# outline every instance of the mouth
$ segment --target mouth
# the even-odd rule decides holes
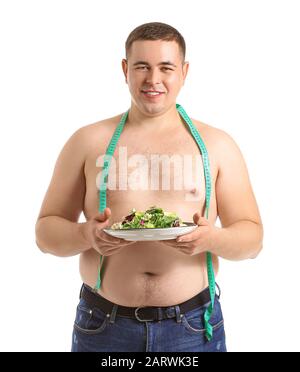
[[[146,97],[146,98],[151,100],[156,99],[160,97],[164,94],[166,93],[159,91],[152,91],[142,90],[141,92],[144,97]]]

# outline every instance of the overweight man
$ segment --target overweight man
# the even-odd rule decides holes
[[[262,249],[263,226],[243,155],[233,138],[224,131],[195,119],[190,119],[204,142],[208,154],[211,180],[211,192],[208,219],[205,215],[206,182],[202,155],[183,118],[177,110],[176,99],[187,77],[189,65],[185,60],[185,40],[174,27],[163,23],[153,22],[140,25],[131,32],[126,41],[126,57],[122,61],[122,68],[131,98],[131,105],[118,115],[81,127],[70,136],[60,153],[36,223],[36,243],[42,252],[62,257],[80,255],[80,272],[82,283],[79,302],[74,317],[74,328],[72,336],[72,351],[178,352],[182,351],[215,352],[226,351],[225,331],[219,290],[214,300],[213,311],[209,320],[213,333],[211,340],[206,337],[204,315],[212,301],[209,290],[206,253],[211,252],[214,275],[218,275],[219,257],[235,261],[255,258]],[[132,210],[144,211],[151,206],[157,206],[166,211],[174,211],[183,221],[194,222],[197,226],[195,230],[176,239],[151,241],[131,241],[114,237],[102,230],[121,220]],[[109,171],[106,193],[107,205],[103,211],[99,211],[100,183],[104,154],[127,109],[128,115],[114,152]],[[222,227],[214,226],[218,216]],[[78,222],[82,212],[86,222]]]

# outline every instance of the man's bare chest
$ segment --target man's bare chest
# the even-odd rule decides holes
[[[128,133],[121,134],[113,155],[110,159],[110,165],[107,181],[107,199],[108,205],[117,210],[120,215],[125,215],[131,208],[136,207],[143,209],[155,204],[160,205],[170,210],[182,209],[182,211],[196,208],[203,204],[205,199],[205,185],[204,170],[201,152],[194,139],[188,131],[182,130],[174,135],[157,135],[145,136],[141,133]],[[102,183],[104,157],[107,146],[102,146],[102,149],[92,149],[87,159],[85,170],[87,187],[85,208],[91,210],[97,208],[99,200],[99,191]],[[211,159],[211,174],[213,185],[217,174],[217,170],[213,159]],[[111,138],[107,138],[107,144]]]

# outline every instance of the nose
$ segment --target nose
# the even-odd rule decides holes
[[[161,79],[160,72],[159,70],[153,69],[154,70],[149,70],[146,77],[146,82],[154,85],[155,84],[159,84],[161,83]]]

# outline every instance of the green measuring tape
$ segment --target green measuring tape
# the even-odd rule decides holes
[[[110,164],[112,158],[118,141],[125,125],[129,113],[129,109],[123,115],[117,127],[107,148],[104,158],[104,163],[100,181],[100,195],[99,212],[102,213],[106,207],[106,203],[107,199],[106,196],[108,176]],[[192,135],[196,142],[201,152],[204,169],[206,191],[205,206],[205,217],[208,219],[211,191],[211,181],[210,168],[207,149],[198,131],[185,111],[179,104],[176,104],[176,108],[188,126]],[[215,277],[214,273],[211,253],[207,251],[206,255],[208,279],[211,302],[204,315],[204,320],[206,335],[209,342],[212,338],[213,332],[213,328],[209,322],[213,311],[215,295]],[[94,289],[97,291],[101,288],[101,269],[104,260],[104,256],[100,255],[100,263],[98,269],[98,275],[96,284]]]

